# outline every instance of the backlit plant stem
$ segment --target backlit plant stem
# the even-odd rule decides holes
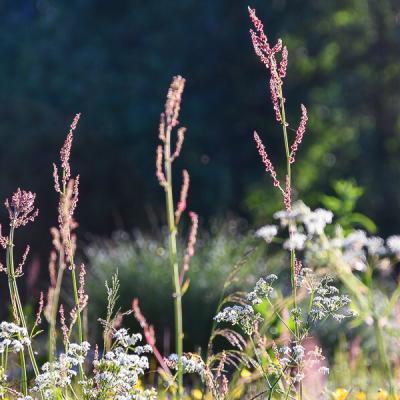
[[[51,313],[49,325],[50,325],[49,332],[49,360],[50,362],[54,361],[54,356],[56,348],[57,337],[56,324],[58,311],[58,307],[60,295],[63,276],[65,268],[61,260],[63,256],[63,249],[59,253],[60,258],[56,284],[53,295]]]
[[[11,224],[10,233],[6,253],[6,261],[9,289],[12,305],[23,327],[27,331],[27,325],[23,310],[15,275],[14,260],[13,250],[14,244],[14,227],[12,222]],[[21,383],[24,395],[27,395],[27,378],[25,357],[22,349],[20,353],[21,371],[22,378]],[[31,344],[28,344],[28,351],[35,375],[36,377],[39,373],[37,364]]]
[[[178,358],[177,383],[178,381],[178,398],[181,398],[183,393],[183,373],[181,364],[181,360],[183,352],[183,334],[182,311],[182,293],[179,278],[179,268],[177,258],[177,242],[176,238],[177,232],[177,228],[175,222],[172,183],[171,141],[171,131],[170,127],[167,127],[166,132],[166,137],[164,149],[164,154],[166,177],[166,183],[165,188],[167,216],[169,235],[169,253],[170,263],[172,270],[172,276],[174,292],[175,335],[176,351]]]
[[[80,346],[83,341],[83,335],[81,315],[80,304],[78,290],[75,268],[74,256],[73,251],[68,251],[69,257],[68,261],[70,266],[73,288],[74,299],[76,307],[76,317],[78,333],[78,342]],[[73,245],[70,231],[68,231],[68,236],[67,240],[68,248],[71,249]],[[79,367],[80,378],[83,379],[84,375],[83,367],[80,362]],[[63,193],[62,191],[61,196],[67,196],[67,187],[64,182],[63,189]],[[67,181],[64,178],[63,180],[65,182]]]
[[[271,72],[275,74],[278,85],[282,123],[286,160],[286,172],[287,178],[286,185],[291,189],[292,185],[291,183],[292,179],[291,168],[291,156],[289,146],[285,108],[285,100],[283,96],[282,82],[278,75],[275,64],[270,68],[273,68]],[[290,261],[291,281],[293,301],[293,306],[297,311],[297,292],[295,270],[295,250],[292,245],[290,252]],[[294,320],[294,332],[296,341],[300,342],[300,325],[296,317]],[[292,237],[294,230],[293,222],[290,221],[288,225],[290,239]],[[301,400],[303,396],[303,382],[300,380],[299,387],[299,399]]]
[[[288,139],[286,118],[284,100],[281,80],[277,77],[278,83],[280,98],[280,105],[282,121],[282,125],[284,141],[286,159],[287,179],[287,183],[291,188],[291,181],[292,177],[291,170],[291,158]],[[295,252],[294,248],[291,248],[290,253],[291,282],[292,288],[293,303],[295,310],[297,307],[297,293],[295,271]],[[299,333],[300,329],[299,324],[297,320],[294,320],[294,326],[296,339],[299,340]],[[294,227],[292,223],[289,223],[289,235],[292,236],[293,235]],[[274,72],[277,76],[276,67]]]

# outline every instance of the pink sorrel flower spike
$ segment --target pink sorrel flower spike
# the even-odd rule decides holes
[[[41,324],[42,319],[41,318],[44,307],[44,296],[42,290],[40,293],[40,298],[38,306],[38,310],[36,316],[35,325],[37,325]]]
[[[273,180],[274,184],[275,187],[279,187],[280,189],[280,183],[278,179],[277,180],[277,175],[273,165],[269,158],[264,146],[257,132],[254,132],[254,139],[256,143],[258,151],[260,155],[266,171],[270,174]]]
[[[297,287],[301,286],[302,265],[301,261],[299,261],[296,257],[295,259],[294,269],[295,275],[295,283]]]
[[[190,178],[189,174],[187,170],[182,170],[183,181],[180,195],[180,199],[178,203],[176,213],[175,211],[176,222],[179,222],[180,217],[186,208],[187,204],[187,197],[189,188]]]
[[[278,78],[275,73],[271,74],[270,82],[270,86],[271,98],[273,106],[275,113],[276,121],[281,122],[282,120],[280,106],[279,99],[280,95]]]
[[[295,155],[297,150],[303,139],[304,134],[306,129],[306,125],[308,120],[307,110],[305,106],[301,103],[301,108],[302,114],[299,126],[296,132],[295,140],[294,141],[291,147],[290,159],[290,163],[294,163],[295,161]]]
[[[191,257],[194,255],[195,250],[195,246],[197,238],[198,222],[198,217],[197,213],[193,212],[189,212],[189,216],[191,219],[191,229],[190,231],[186,253],[183,260],[183,267],[181,271],[180,278],[180,282],[182,285],[185,273],[189,270],[189,265]]]
[[[167,184],[165,176],[163,170],[162,161],[163,163],[163,149],[161,145],[160,144],[157,148],[156,159],[156,175],[160,185],[165,188]]]
[[[177,133],[177,137],[176,148],[173,155],[171,157],[171,162],[173,162],[179,156],[182,149],[182,146],[183,144],[186,131],[186,128],[182,127],[178,129]]]
[[[284,78],[286,75],[287,68],[288,62],[288,51],[286,47],[287,46],[284,46],[282,52],[282,58],[280,62],[279,69],[279,76],[280,78]]]
[[[271,50],[269,45],[267,36],[265,34],[263,24],[256,14],[255,10],[248,7],[249,15],[252,22],[257,32],[257,33],[252,30],[250,30],[251,35],[253,44],[257,54],[261,57],[258,52],[264,53],[268,56]]]
[[[178,75],[173,78],[172,82],[168,91],[166,104],[165,105],[165,115],[167,124],[171,127],[175,127],[179,123],[178,119],[180,110],[182,95],[184,88],[185,84],[185,80],[182,76]]]
[[[286,182],[285,191],[283,195],[283,197],[285,208],[288,211],[292,210],[291,209],[291,185],[290,180],[288,174],[286,177]]]
[[[34,204],[36,196],[36,194],[29,191],[25,191],[18,188],[16,192],[12,195],[11,202],[6,198],[5,205],[9,213],[10,223],[12,227],[17,228],[25,225],[31,221],[32,223],[37,216],[39,211],[35,208]]]
[[[72,144],[73,138],[73,133],[76,128],[81,115],[80,113],[76,114],[72,123],[70,127],[70,131],[69,132],[62,148],[60,152],[61,164],[64,171],[63,178],[63,186],[65,186],[71,175],[70,165],[69,162]],[[56,189],[57,191],[57,183],[55,183]]]

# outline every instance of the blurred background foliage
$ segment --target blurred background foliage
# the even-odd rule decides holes
[[[254,128],[260,133],[275,164],[283,170],[282,139],[273,116],[265,70],[254,55],[248,32],[247,1],[209,0],[150,0],[142,1],[74,0],[57,2],[49,0],[5,0],[0,2],[1,25],[0,100],[0,198],[8,197],[17,186],[38,192],[39,222],[19,234],[17,242],[30,241],[33,251],[27,282],[28,294],[37,296],[38,288],[47,286],[47,279],[36,285],[38,274],[46,275],[48,253],[51,243],[48,227],[57,223],[57,198],[52,189],[51,163],[55,161],[75,112],[82,112],[73,150],[73,171],[81,173],[81,196],[77,214],[80,240],[92,242],[83,255],[97,268],[90,277],[94,306],[100,310],[104,300],[103,281],[119,266],[123,283],[126,276],[135,288],[124,286],[121,296],[128,307],[133,296],[143,297],[143,307],[163,328],[173,309],[162,315],[165,303],[155,299],[170,298],[168,270],[163,269],[161,237],[154,243],[146,239],[146,251],[140,248],[140,239],[91,239],[95,236],[109,236],[112,232],[138,229],[150,235],[164,224],[163,194],[157,183],[154,164],[159,117],[171,77],[178,73],[187,78],[180,123],[188,128],[184,149],[176,167],[187,167],[191,175],[189,207],[202,215],[202,235],[210,235],[192,265],[192,286],[186,297],[186,305],[207,325],[226,273],[248,247],[250,238],[215,230],[214,222],[239,217],[248,230],[271,221],[271,213],[280,207],[280,200],[261,164],[252,139]],[[400,5],[397,0],[290,0],[254,0],[250,4],[264,21],[272,42],[281,36],[289,50],[289,68],[285,91],[290,125],[294,130],[299,122],[301,101],[307,106],[310,116],[308,130],[295,167],[296,195],[312,206],[322,205],[335,211],[345,228],[354,224],[385,236],[399,231],[400,174]],[[199,332],[194,326],[188,339],[193,344],[203,343],[208,332]],[[255,262],[249,266],[257,277],[260,266]],[[124,257],[123,262],[113,258],[113,251]],[[196,308],[200,298],[205,310]],[[185,323],[190,324],[190,311]]]

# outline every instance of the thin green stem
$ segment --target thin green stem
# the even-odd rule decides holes
[[[81,317],[81,313],[77,282],[76,278],[75,267],[74,255],[72,250],[68,251],[69,257],[69,262],[71,273],[73,288],[74,299],[76,307],[76,317],[78,333],[78,342],[80,346],[83,341],[83,334]],[[63,171],[63,183],[64,181],[63,190],[60,196],[67,196],[67,189],[65,177],[65,171]],[[69,249],[72,249],[73,245],[70,232],[69,230],[67,240]],[[79,372],[81,381],[84,377],[84,373],[82,363],[79,366]]]
[[[25,358],[24,351],[23,348],[20,352],[21,373],[21,390],[25,397],[28,393],[27,380],[26,363]]]
[[[15,311],[23,327],[28,333],[27,325],[23,310],[15,275],[14,260],[13,250],[14,246],[14,231],[15,229],[13,225],[11,225],[9,240],[6,252],[6,256],[7,270],[9,290],[12,304]],[[27,346],[31,362],[34,370],[35,376],[39,375],[39,371],[33,349],[30,343]],[[24,359],[24,364],[23,368],[26,368],[26,364]]]
[[[179,279],[179,268],[177,258],[177,242],[176,238],[177,232],[177,228],[175,224],[174,211],[174,205],[172,185],[171,143],[171,128],[168,126],[166,133],[166,139],[164,148],[165,154],[164,153],[166,178],[167,183],[165,187],[167,217],[169,232],[169,253],[170,263],[172,270],[172,279],[174,291],[174,303],[175,325],[175,333],[176,351],[178,358],[178,369],[177,373],[178,391],[178,399],[181,399],[183,394],[183,374],[181,360],[183,353],[183,332],[182,309],[182,298],[181,287]]]
[[[273,70],[270,71],[275,74],[276,74],[279,90],[280,105],[284,142],[286,158],[287,180],[286,185],[291,189],[292,185],[291,162],[291,156],[289,146],[285,108],[282,85],[282,81],[278,76],[275,65]],[[297,309],[297,292],[295,270],[295,249],[291,247],[290,254],[291,283],[292,288],[293,304],[294,308]],[[299,336],[300,329],[299,322],[295,318],[294,325],[295,337],[298,342]],[[290,237],[292,237],[295,227],[293,222],[289,224],[289,233]],[[299,399],[301,400],[303,397],[303,387],[302,382],[300,382],[299,393]]]
[[[249,338],[253,348],[253,351],[256,357],[258,363],[260,367],[268,386],[268,390],[270,391],[272,390],[272,386],[269,380],[268,375],[264,368],[261,358],[260,358],[257,350],[253,339],[250,334]]]
[[[49,336],[48,341],[49,339],[49,360],[50,362],[54,361],[54,356],[56,348],[57,342],[57,338],[56,323],[57,319],[58,307],[60,295],[62,281],[65,268],[61,260],[62,256],[63,249],[59,253],[59,261],[60,259],[59,266],[57,276],[56,286],[55,286],[52,300],[50,321]]]

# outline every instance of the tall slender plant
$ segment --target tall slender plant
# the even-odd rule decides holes
[[[173,188],[173,176],[172,165],[180,154],[185,136],[186,128],[180,126],[177,130],[177,137],[175,149],[171,149],[171,140],[174,129],[178,127],[182,95],[186,79],[180,76],[175,76],[169,88],[164,111],[161,115],[159,129],[159,138],[162,143],[157,147],[156,168],[156,175],[160,185],[164,188],[169,238],[169,259],[172,274],[175,322],[175,344],[178,361],[177,375],[178,399],[183,396],[183,370],[182,363],[184,334],[183,330],[182,297],[189,284],[189,280],[185,280],[185,275],[189,268],[189,262],[194,252],[198,223],[197,213],[189,212],[192,225],[187,248],[181,267],[179,266],[177,246],[177,239],[178,227],[182,214],[186,208],[190,177],[186,170],[182,171],[183,181],[179,201],[175,211]]]

